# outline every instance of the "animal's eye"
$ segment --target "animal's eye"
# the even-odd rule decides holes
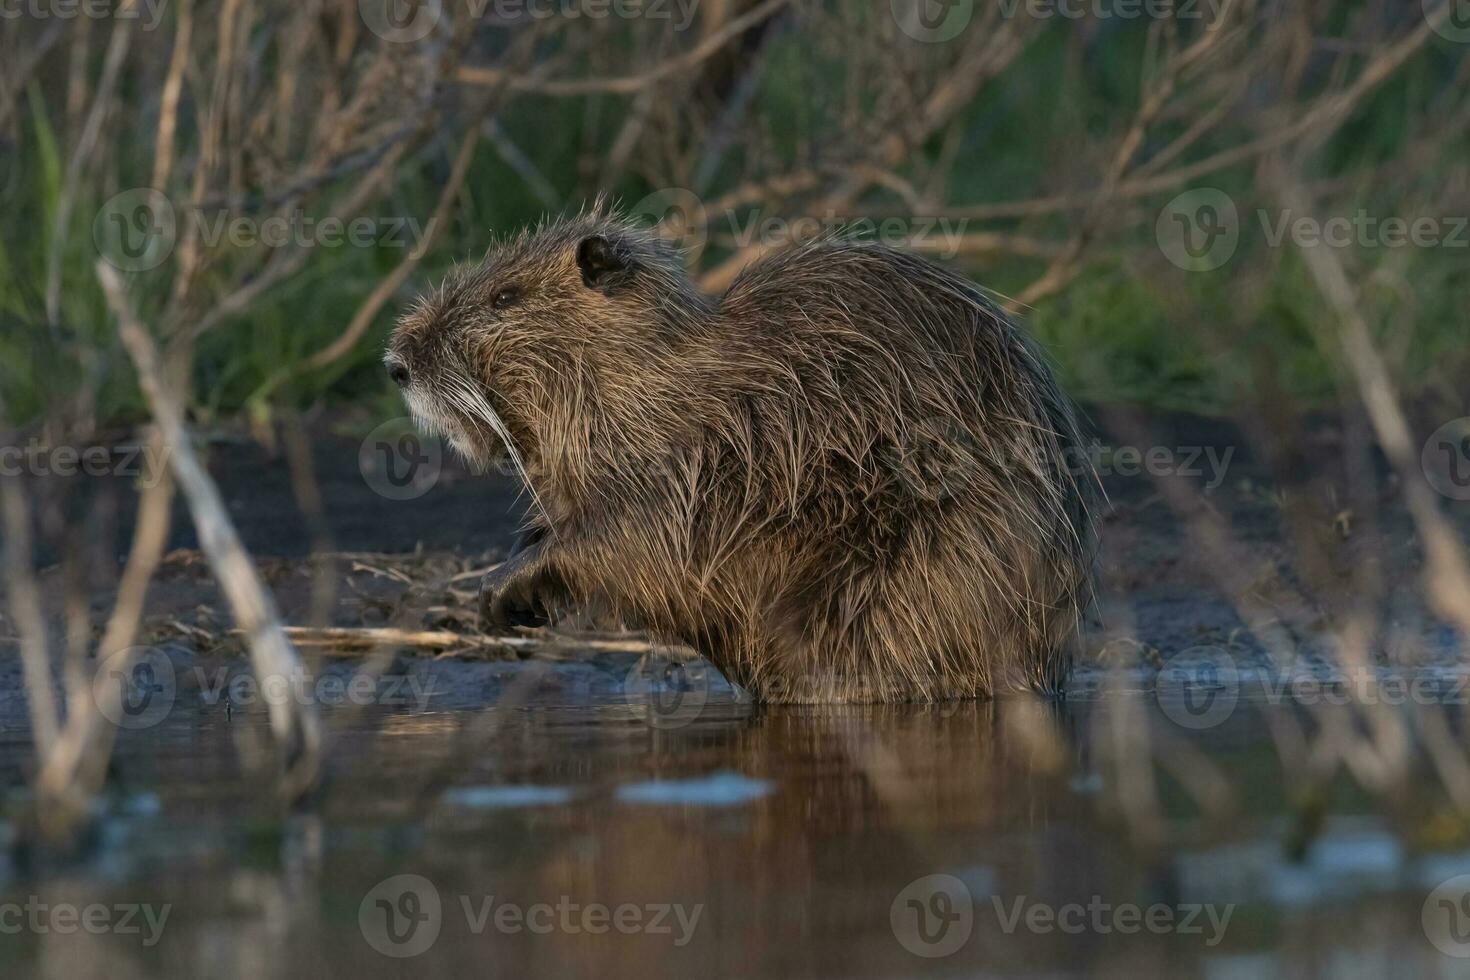
[[[491,302],[492,309],[501,309],[509,306],[519,301],[521,294],[520,288],[513,286],[500,288],[494,295]]]

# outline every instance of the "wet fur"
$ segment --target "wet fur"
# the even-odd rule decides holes
[[[1085,464],[1073,411],[1036,348],[968,281],[915,256],[875,244],[826,239],[784,250],[748,268],[717,301],[698,294],[676,253],[650,234],[599,210],[542,226],[494,248],[482,264],[459,271],[402,320],[389,351],[412,370],[406,397],[416,417],[481,466],[510,453],[532,493],[547,573],[578,603],[603,602],[628,622],[701,649],[726,675],[764,700],[804,702],[930,700],[1060,688],[1088,585],[1091,532]],[[577,261],[581,242],[605,238],[627,266],[594,281]]]

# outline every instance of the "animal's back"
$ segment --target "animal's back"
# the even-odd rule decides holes
[[[1087,576],[1086,491],[1066,461],[1079,458],[1077,426],[1040,353],[967,281],[918,257],[878,245],[828,240],[773,255],[738,279],[720,305],[727,347],[755,379],[740,417],[743,438],[765,434],[771,443],[746,453],[743,487],[789,508],[788,535],[768,538],[769,554],[739,564],[741,576],[766,566],[775,585],[746,637],[730,636],[736,677],[784,700],[884,700],[984,694],[1015,687],[1054,688],[1065,666],[1065,641],[1075,623]]]

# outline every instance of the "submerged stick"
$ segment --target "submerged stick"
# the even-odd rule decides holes
[[[396,628],[356,628],[342,627],[322,628],[286,626],[283,631],[298,646],[332,648],[342,651],[356,651],[395,646],[439,651],[465,649],[509,652],[518,654],[570,650],[638,654],[661,653],[683,659],[692,659],[698,654],[686,647],[638,639],[596,639],[542,632],[516,636],[496,636],[460,633],[448,630],[412,630]]]
[[[271,594],[265,589],[229,517],[217,487],[193,451],[180,406],[163,384],[157,348],[133,311],[118,273],[105,262],[97,263],[97,272],[109,305],[119,321],[119,334],[138,372],[141,387],[157,423],[180,489],[186,500],[200,537],[201,547],[244,635],[256,677],[262,681],[271,676],[291,678],[305,671],[282,626]],[[268,706],[272,732],[285,754],[285,788],[289,796],[299,796],[315,786],[320,773],[320,723],[313,706],[288,699],[271,699]]]

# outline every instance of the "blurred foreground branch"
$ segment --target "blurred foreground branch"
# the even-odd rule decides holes
[[[270,593],[265,589],[233,526],[216,486],[193,451],[180,406],[163,384],[157,349],[133,311],[118,272],[105,262],[98,262],[97,271],[110,308],[119,321],[120,335],[138,371],[139,381],[156,420],[173,469],[196,524],[202,548],[245,636],[255,673],[262,683],[269,677],[292,678],[305,671],[281,625]],[[268,699],[271,729],[284,753],[284,793],[293,800],[315,787],[320,774],[321,730],[314,707],[289,698]]]

